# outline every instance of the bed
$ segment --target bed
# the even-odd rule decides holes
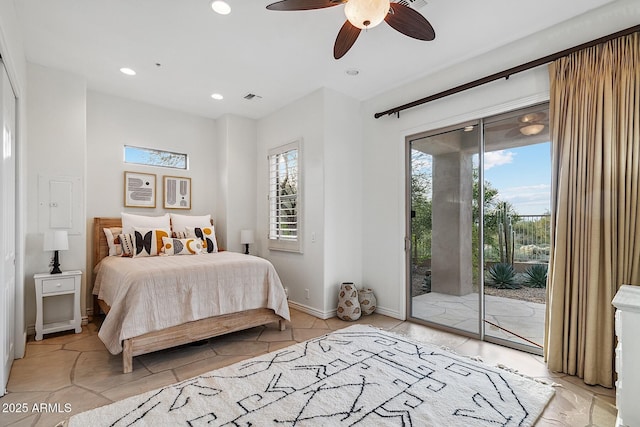
[[[134,356],[172,347],[278,321],[280,330],[284,330],[289,314],[286,296],[278,275],[269,261],[253,256],[224,251],[210,254],[129,258],[108,255],[109,249],[103,228],[121,227],[121,218],[94,218],[93,231],[94,242],[93,275],[94,312],[98,313],[96,305],[106,314],[98,335],[112,355],[122,352],[124,374],[132,372]]]

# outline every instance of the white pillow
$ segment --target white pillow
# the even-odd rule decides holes
[[[170,221],[170,217],[168,213],[162,216],[147,216],[125,213],[121,213],[122,217],[122,232],[125,234],[133,234],[134,230],[134,227],[153,229],[161,229],[170,234],[171,232]]]
[[[199,227],[203,225],[211,225],[211,215],[194,216],[192,215],[185,215],[170,213],[172,231],[176,233],[181,232],[185,232],[187,227]]]

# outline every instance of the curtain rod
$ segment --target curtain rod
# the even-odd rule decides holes
[[[508,79],[511,75],[543,65],[578,51],[624,36],[640,31],[640,25],[637,25],[599,38],[543,57],[520,65],[473,81],[411,102],[382,112],[375,113],[374,117],[377,119],[385,115],[398,114],[402,111],[414,107],[451,95],[503,78]]]

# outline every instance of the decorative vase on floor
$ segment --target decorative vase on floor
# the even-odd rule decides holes
[[[368,288],[363,288],[358,291],[358,296],[360,305],[361,313],[364,315],[369,315],[375,312],[377,300],[372,289]]]
[[[358,296],[358,291],[353,282],[345,282],[340,285],[338,300],[337,317],[343,320],[354,321],[360,318],[361,312]]]

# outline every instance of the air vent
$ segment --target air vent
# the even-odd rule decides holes
[[[399,0],[395,2],[412,8],[415,10],[419,9],[427,5],[427,1],[425,0]]]
[[[251,93],[249,93],[244,96],[244,99],[248,100],[252,100],[261,99],[262,97],[258,95]]]

